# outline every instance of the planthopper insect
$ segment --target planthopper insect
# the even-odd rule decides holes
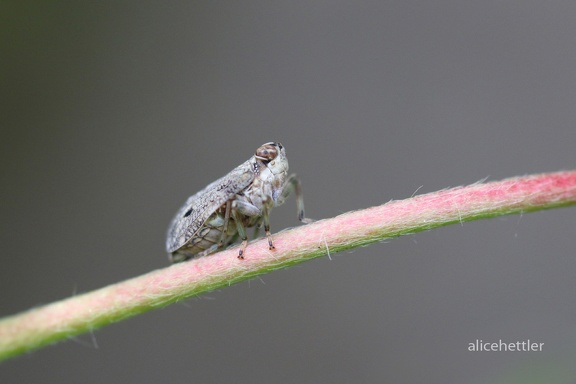
[[[259,147],[251,158],[224,176],[190,197],[177,213],[170,225],[167,233],[166,248],[173,263],[207,255],[234,242],[238,237],[243,240],[237,258],[243,259],[247,244],[246,228],[264,226],[270,250],[274,248],[270,231],[269,218],[271,209],[282,204],[291,192],[295,192],[297,201],[298,219],[302,222],[307,223],[313,221],[304,217],[304,206],[299,179],[293,174],[287,177],[288,163],[283,144],[275,142],[269,142]]]

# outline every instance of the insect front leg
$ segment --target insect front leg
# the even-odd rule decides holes
[[[298,220],[304,223],[310,223],[315,220],[309,218],[305,218],[304,207],[304,203],[300,180],[298,178],[295,174],[291,174],[288,178],[285,183],[280,194],[280,198],[278,204],[283,203],[286,198],[293,192],[295,193],[296,197]]]
[[[256,217],[260,216],[262,217],[264,229],[266,234],[270,250],[275,249],[274,245],[273,245],[269,222],[269,209],[267,208],[271,203],[266,202],[261,209],[254,205],[244,201],[239,200],[235,201],[237,209],[239,212],[246,216],[252,217]]]
[[[243,215],[251,217],[261,216],[262,214],[261,210],[256,206],[252,204],[245,201],[239,200],[235,200],[233,203],[234,207],[233,207],[235,210]]]

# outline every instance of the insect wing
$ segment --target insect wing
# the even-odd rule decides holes
[[[170,254],[183,246],[198,232],[209,217],[221,206],[228,200],[251,184],[255,176],[253,169],[253,159],[250,159],[233,170],[225,176],[215,181],[202,190],[190,197],[188,199],[182,208],[178,211],[169,228],[166,244],[166,249]]]

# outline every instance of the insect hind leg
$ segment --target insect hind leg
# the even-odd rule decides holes
[[[177,251],[170,254],[169,255],[170,262],[174,264],[186,261],[194,257],[194,255],[179,251]]]
[[[190,253],[183,250],[179,250],[169,255],[169,259],[173,264],[183,262],[188,260],[202,257],[210,254],[216,251],[224,246],[223,243],[216,243],[211,246],[203,251],[198,253]]]
[[[201,257],[206,256],[230,244],[230,241],[225,244],[225,240],[228,235],[228,226],[230,221],[232,206],[232,201],[227,201],[225,205],[225,213],[224,220],[220,236],[218,241],[210,247],[194,256],[195,257]]]

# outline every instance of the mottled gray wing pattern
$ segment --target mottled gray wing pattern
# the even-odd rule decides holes
[[[251,184],[255,176],[253,169],[253,158],[242,164],[223,177],[215,181],[202,190],[190,197],[176,215],[173,220],[169,228],[166,243],[167,252],[171,253],[177,250],[187,243],[215,211],[228,200]]]

